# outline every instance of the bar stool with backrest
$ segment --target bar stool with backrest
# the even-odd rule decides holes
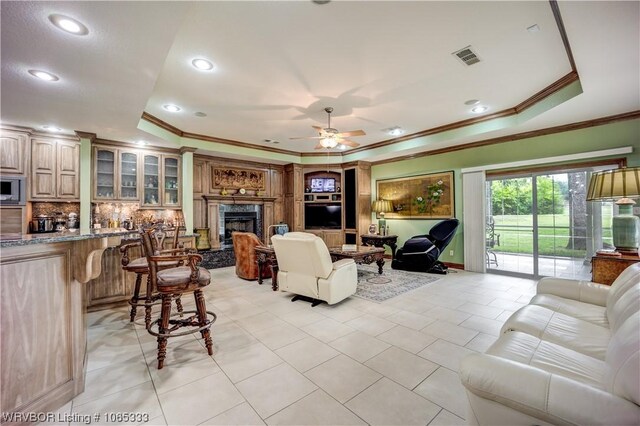
[[[145,306],[145,324],[148,329],[151,321],[151,314],[152,306],[160,304],[160,296],[152,285],[149,274],[149,268],[142,241],[142,240],[120,246],[122,269],[128,272],[132,272],[136,274],[136,278],[133,295],[129,301],[131,307],[130,316],[130,322],[134,322],[137,312],[137,308],[141,306]],[[164,229],[155,224],[152,242],[153,254],[168,254],[172,253],[176,254],[186,252],[186,249],[179,247],[179,237],[180,231],[186,228],[175,227],[170,249],[164,249],[164,243],[167,238],[169,229]],[[178,266],[178,262],[171,262],[167,261],[158,263],[158,269],[165,269]],[[130,261],[130,251],[139,247],[142,251],[142,257]],[[146,290],[143,296],[140,295],[141,284],[143,275],[147,275]],[[180,313],[183,310],[179,294],[175,299],[177,308]]]
[[[162,300],[162,305],[160,317],[151,323],[147,329],[149,333],[157,337],[158,345],[158,369],[162,369],[166,355],[167,338],[174,337],[200,332],[204,340],[209,355],[213,355],[213,348],[210,329],[217,317],[215,313],[206,310],[205,301],[202,289],[210,283],[211,277],[210,272],[204,268],[197,266],[202,259],[201,255],[194,253],[175,253],[153,254],[154,229],[141,230],[142,241],[149,266],[149,275],[152,285],[156,289]],[[197,310],[179,312],[171,315],[171,302],[174,295],[180,295],[193,292]],[[158,266],[166,262],[179,263],[177,267],[163,269]],[[190,327],[185,331],[178,331],[184,327]],[[187,318],[186,314],[193,314]],[[170,318],[180,316],[174,320]]]

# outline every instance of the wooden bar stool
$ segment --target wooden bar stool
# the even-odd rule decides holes
[[[121,262],[124,271],[136,273],[136,279],[133,294],[128,303],[131,305],[130,318],[130,322],[134,321],[137,313],[137,309],[140,305],[145,307],[145,324],[148,329],[151,322],[151,314],[152,306],[160,304],[160,296],[157,292],[152,284],[149,273],[149,269],[146,255],[142,240],[123,245],[119,248],[122,255]],[[186,252],[186,249],[178,247],[179,233],[183,228],[175,228],[172,240],[171,249],[164,249],[164,243],[167,238],[168,229],[163,229],[159,226],[155,226],[152,241],[153,253],[156,254],[165,253],[165,254]],[[157,263],[160,270],[178,266],[178,262],[168,261]],[[130,261],[130,251],[137,248],[142,249],[142,257]],[[147,275],[146,286],[146,290],[143,297],[140,293],[143,275]],[[178,312],[182,312],[183,310],[179,294],[175,299]]]
[[[167,338],[200,332],[204,340],[209,355],[213,355],[213,349],[210,329],[217,317],[215,313],[206,310],[205,301],[202,291],[210,282],[211,276],[209,271],[196,265],[203,259],[201,255],[193,253],[173,254],[164,254],[146,255],[149,267],[149,276],[153,287],[157,289],[162,301],[160,317],[151,323],[147,329],[149,333],[157,337],[158,345],[158,369],[162,369],[166,355]],[[180,311],[175,314],[171,315],[171,303],[173,296],[193,292],[196,304],[196,310]],[[142,241],[146,253],[153,253],[153,229],[141,231]],[[159,265],[164,262],[172,262],[186,265],[170,268],[160,269]],[[187,331],[178,331],[184,327],[188,327]],[[180,318],[171,319],[176,316]]]

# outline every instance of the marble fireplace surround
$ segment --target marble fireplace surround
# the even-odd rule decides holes
[[[239,195],[229,196],[213,195],[203,196],[207,203],[207,225],[210,229],[210,243],[212,250],[218,250],[222,248],[222,244],[219,237],[221,233],[221,210],[226,210],[224,206],[242,205],[245,206],[250,205],[259,206],[260,213],[257,214],[262,219],[257,221],[260,228],[256,233],[262,241],[266,244],[266,237],[268,234],[268,226],[274,222],[274,207],[275,197],[266,197],[251,195],[247,195],[243,196]]]

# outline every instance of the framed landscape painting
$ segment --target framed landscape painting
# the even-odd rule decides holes
[[[386,219],[440,219],[453,218],[455,214],[454,203],[454,171],[443,172],[409,177],[380,180],[376,181],[377,199],[390,200],[393,204],[393,212],[384,214]]]

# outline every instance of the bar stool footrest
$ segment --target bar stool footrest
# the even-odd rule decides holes
[[[186,318],[169,320],[169,324],[174,326],[170,328],[168,333],[160,333],[159,328],[160,318],[152,322],[147,330],[152,335],[158,337],[166,338],[182,336],[192,334],[210,328],[217,319],[217,315],[210,311],[206,311],[207,317],[206,324],[202,326],[199,326],[199,321],[197,318],[197,310],[190,310],[188,311],[178,312],[171,315],[172,318],[178,316],[182,317],[186,314],[196,314]],[[198,327],[179,333],[174,333],[173,331],[183,327]],[[154,327],[158,327],[158,331],[153,330]]]

